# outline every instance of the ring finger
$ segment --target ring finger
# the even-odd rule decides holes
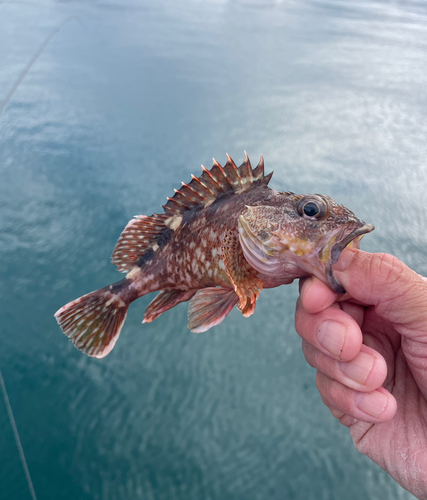
[[[308,363],[325,375],[349,388],[363,392],[369,392],[374,390],[382,385],[387,375],[387,366],[385,360],[377,351],[367,346],[362,344],[360,352],[352,360],[345,362],[332,359],[306,341],[303,341],[303,349],[304,355]]]

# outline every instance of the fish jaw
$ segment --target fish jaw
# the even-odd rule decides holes
[[[338,293],[345,293],[345,289],[334,274],[333,265],[337,263],[342,252],[347,247],[360,248],[360,242],[364,235],[373,231],[375,228],[371,223],[363,223],[363,225],[356,228],[345,236],[344,238],[329,244],[330,251],[330,255],[326,265],[326,274],[329,284],[334,291]]]

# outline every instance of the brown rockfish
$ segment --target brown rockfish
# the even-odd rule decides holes
[[[119,282],[78,298],[59,309],[55,316],[63,331],[78,348],[90,356],[102,358],[112,350],[120,333],[130,303],[151,292],[161,291],[145,310],[143,323],[150,322],[179,303],[190,300],[188,312],[189,328],[194,332],[203,332],[222,322],[236,304],[245,317],[252,315],[261,290],[291,283],[296,278],[314,275],[340,294],[346,292],[335,277],[332,267],[337,261],[342,250],[348,245],[358,247],[361,237],[375,228],[370,224],[366,224],[342,205],[338,205],[329,197],[317,194],[297,195],[291,192],[280,192],[268,187],[272,174],[264,175],[263,157],[253,170],[245,152],[244,162],[238,168],[229,156],[224,167],[214,160],[211,170],[204,168],[200,177],[193,176],[189,184],[182,183],[181,189],[163,206],[164,212],[150,216],[135,216],[124,229],[113,252],[112,261],[127,276]]]

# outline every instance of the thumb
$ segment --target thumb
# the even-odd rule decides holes
[[[394,324],[397,331],[401,334],[418,341],[427,343],[427,280],[415,272],[394,256],[382,253],[374,254],[347,248],[342,253],[338,262],[334,267],[337,277],[349,294],[355,299],[367,305],[373,305],[377,314],[384,319]]]

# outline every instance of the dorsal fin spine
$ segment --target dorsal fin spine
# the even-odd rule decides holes
[[[223,167],[227,177],[232,185],[234,190],[239,190],[242,186],[240,175],[236,165],[229,155],[227,153],[227,164]]]
[[[216,196],[216,193],[214,192],[207,186],[197,177],[193,175],[192,176],[192,180],[198,183],[199,184],[211,194],[211,195]]]
[[[190,185],[185,183],[182,183],[184,186],[190,190],[196,195],[200,198],[203,199],[203,195],[195,189]]]
[[[266,185],[268,184],[271,179],[271,178],[273,174],[273,172],[272,172],[266,176],[264,176],[264,182],[262,182]]]
[[[196,190],[189,185],[183,182],[182,181],[182,186],[191,191],[192,194],[196,195],[197,198],[193,198],[195,199],[193,200],[197,202],[204,199],[202,195]]]
[[[218,169],[222,177],[227,183],[230,188],[233,189],[233,184],[229,179],[223,167],[213,158],[213,162],[212,171],[214,168]]]
[[[253,183],[254,179],[250,162],[246,152],[245,150],[244,155],[244,161],[240,167],[239,168],[239,173],[242,180],[242,184],[244,185]]]
[[[190,200],[193,206],[198,204],[199,203],[205,199],[203,197],[200,193],[184,182],[181,182],[182,186],[181,191],[182,192],[184,193],[188,200]]]
[[[175,193],[174,197],[173,197],[177,202],[187,206],[187,208],[192,208],[190,207],[194,205],[194,200],[190,197],[189,197],[187,193],[181,189],[181,190],[174,189]]]
[[[262,154],[261,153],[260,158],[257,168],[258,166],[261,170],[263,175],[264,173],[264,159]]]
[[[186,209],[189,209],[190,207],[179,201],[174,198],[167,197],[168,202],[172,202]]]
[[[187,188],[196,195],[200,197],[202,197],[202,195],[188,184],[184,183],[186,182],[181,182],[182,185]]]
[[[171,207],[166,205],[161,205],[161,206],[164,210],[169,216],[175,213],[180,213],[181,211],[181,210],[174,208]]]
[[[207,170],[202,164],[202,169],[205,174],[216,184],[221,191],[223,190],[223,186],[212,174],[209,170]]]
[[[238,169],[236,165],[232,159],[228,154],[226,154],[227,158],[227,164],[230,164],[232,167],[235,173],[239,179],[240,181],[240,174]]]
[[[252,173],[255,179],[263,179],[264,177],[264,162],[263,157],[261,154],[260,160],[258,164],[255,168]],[[263,183],[265,182],[263,181],[262,181]]]

